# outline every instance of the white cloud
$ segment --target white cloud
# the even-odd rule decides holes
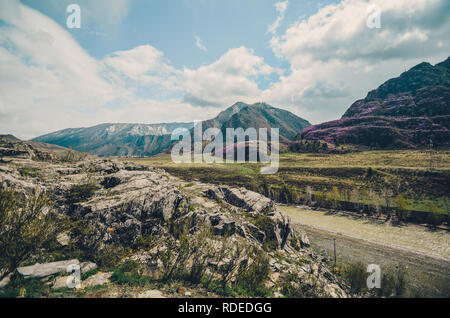
[[[194,69],[185,68],[183,74],[184,87],[186,91],[185,101],[200,106],[222,106],[229,105],[237,100],[250,101],[260,100],[261,92],[255,80],[258,76],[281,72],[280,70],[273,68],[265,63],[263,58],[254,55],[253,50],[243,47],[231,49],[227,52],[214,63]]]
[[[120,96],[127,96],[127,92],[116,86],[111,80],[102,75],[103,68],[102,64],[88,55],[73,39],[70,34],[56,23],[37,11],[22,5],[17,1],[8,1],[0,3],[0,19],[7,23],[0,31],[0,111],[3,115],[0,119],[0,126],[7,131],[19,131],[22,136],[31,137],[44,127],[48,129],[70,126],[74,118],[66,115],[75,112],[84,113],[91,109],[107,103]]]
[[[206,46],[203,43],[200,37],[199,36],[195,36],[195,43],[197,47],[201,50],[206,52],[207,50]]]
[[[168,90],[176,88],[177,82],[177,76],[181,73],[176,70],[164,56],[162,52],[150,45],[142,45],[130,50],[122,51],[118,51],[111,54],[104,59],[105,64],[111,67],[120,74],[125,76],[135,81],[140,85],[154,85]]]
[[[22,138],[30,138],[45,133],[69,127],[89,126],[103,122],[143,122],[152,123],[163,121],[205,119],[215,115],[218,107],[224,107],[238,100],[253,101],[262,94],[255,81],[258,77],[280,71],[269,66],[250,49],[243,47],[231,49],[212,64],[194,69],[185,68],[181,71],[174,68],[161,51],[150,45],[142,45],[129,50],[113,52],[102,60],[93,59],[72,37],[68,31],[49,18],[37,11],[19,3],[19,1],[0,3],[0,19],[6,23],[0,30],[0,133],[13,133]],[[156,94],[164,94],[171,91],[185,96],[184,101],[166,95],[164,101],[141,97],[135,92],[140,89],[145,91],[154,86]]]
[[[336,59],[347,61],[358,59],[377,61],[393,58],[413,58],[420,56],[427,56],[436,52],[436,44],[449,33],[450,21],[447,17],[450,10],[450,3],[446,0],[378,0],[369,2],[362,0],[345,0],[337,4],[330,5],[323,8],[316,14],[291,26],[281,38],[272,38],[272,46],[274,50],[288,59],[296,67],[300,67],[314,60],[326,61],[330,59]],[[368,17],[367,7],[372,4],[377,4],[381,9],[382,29],[371,29],[366,26],[366,21]]]
[[[278,14],[278,15],[275,21],[270,25],[268,27],[267,33],[270,33],[275,34],[285,16],[285,12],[288,6],[289,0],[284,0],[286,1],[281,1],[274,4],[275,7]]]
[[[322,7],[317,13],[290,26],[282,36],[272,36],[271,43],[272,49],[277,56],[290,62],[290,73],[264,92],[265,99],[276,104],[290,108],[316,123],[337,118],[357,99],[364,98],[368,91],[373,89],[388,79],[425,60],[434,63],[447,58],[450,46],[444,41],[450,33],[450,2],[446,0],[379,0],[375,1],[353,0],[344,0],[339,3]],[[366,22],[368,16],[367,7],[376,3],[381,9],[381,29],[368,29]]]

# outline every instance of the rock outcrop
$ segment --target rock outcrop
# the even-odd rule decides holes
[[[49,263],[41,264],[38,263],[30,266],[19,267],[17,270],[18,273],[25,277],[45,277],[53,275],[60,273],[66,273],[69,266],[74,265],[79,266],[80,262],[76,259],[72,259],[74,260],[61,261]]]
[[[60,215],[83,227],[69,233],[64,229],[57,235],[60,246],[77,246],[83,251],[82,255],[95,255],[121,249],[134,252],[126,257],[137,262],[143,267],[144,273],[157,278],[167,273],[167,259],[182,254],[185,248],[197,247],[187,254],[204,260],[207,273],[213,274],[235,255],[241,268],[253,263],[256,250],[268,256],[270,272],[269,286],[276,288],[289,273],[310,282],[307,288],[312,294],[322,296],[343,297],[347,295],[342,286],[326,265],[310,248],[307,236],[292,227],[289,219],[278,211],[273,201],[257,193],[240,188],[197,183],[186,187],[185,182],[169,175],[163,170],[125,162],[104,159],[88,158],[76,163],[63,163],[13,158],[12,164],[0,164],[0,188],[12,188],[26,195],[30,188],[38,188],[46,192],[50,199],[51,208]],[[80,259],[18,268],[18,272],[26,277],[42,277],[66,271],[68,263],[80,265],[83,273],[96,268],[96,259]],[[108,282],[111,273],[94,275],[84,282],[84,286]],[[217,259],[208,255],[199,255],[202,251],[215,254],[222,251],[226,257]],[[33,167],[34,174],[24,175],[19,172],[23,167]],[[198,242],[206,227],[208,234]],[[188,260],[185,266],[192,266],[196,261]],[[54,286],[62,286],[65,282],[60,279]],[[182,242],[190,242],[187,246]]]

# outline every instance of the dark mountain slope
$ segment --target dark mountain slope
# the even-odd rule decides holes
[[[450,58],[445,61],[434,66],[428,63],[422,63],[402,74],[398,78],[390,79],[375,90],[369,92],[366,98],[356,101],[345,113],[341,119],[309,127],[303,130],[296,139],[310,141],[320,140],[335,145],[350,144],[380,149],[403,148],[419,148],[428,146],[431,140],[434,146],[449,146],[450,134]]]

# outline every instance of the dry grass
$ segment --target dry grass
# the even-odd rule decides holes
[[[429,152],[420,150],[388,150],[386,151],[372,151],[334,155],[312,154],[301,154],[291,153],[281,155],[281,167],[313,167],[318,168],[347,167],[397,168],[404,168],[425,170],[429,168],[430,162],[430,156]],[[443,150],[441,151],[436,151],[433,156],[433,165],[436,170],[450,170],[450,151]]]
[[[316,168],[340,168],[359,167],[366,168],[370,167],[375,168],[387,168],[391,169],[398,168],[404,168],[425,170],[429,168],[430,164],[430,156],[429,152],[421,150],[387,150],[383,151],[371,151],[343,154],[318,154],[310,153],[304,154],[292,153],[280,154],[280,168],[286,167],[291,168],[295,167]],[[243,164],[209,164],[205,163],[195,164],[177,164],[173,163],[169,154],[163,154],[152,157],[142,158],[134,158],[130,160],[140,163],[162,167],[172,167],[176,166],[188,168],[189,167],[214,167],[217,169],[231,170]],[[450,170],[450,150],[435,151],[433,158],[433,165],[436,170]],[[253,169],[257,169],[259,165],[253,164],[245,164]]]
[[[190,163],[174,164],[169,154],[165,154],[147,158],[141,158],[123,159],[134,161],[141,164],[164,168],[170,173],[189,182],[194,181],[241,186],[268,195],[263,191],[265,183],[269,185],[274,192],[273,197],[276,201],[284,184],[295,194],[296,198],[291,203],[298,204],[305,195],[305,189],[309,186],[313,191],[326,193],[336,186],[341,193],[357,190],[363,192],[370,189],[381,197],[384,190],[391,190],[394,196],[401,193],[408,203],[408,210],[429,212],[431,201],[438,206],[442,213],[447,213],[449,200],[450,150],[435,151],[433,165],[435,169],[434,173],[429,173],[430,157],[429,152],[416,150],[397,150],[395,151],[372,151],[344,154],[307,154],[289,153],[280,155],[280,167],[278,173],[264,176],[260,174],[260,164],[243,163],[225,164]],[[359,203],[372,204],[371,199],[361,194]]]

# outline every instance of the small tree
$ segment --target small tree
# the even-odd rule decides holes
[[[398,214],[397,215],[399,220],[403,220],[404,222],[405,215],[404,215],[407,210],[408,210],[408,206],[407,202],[403,196],[402,194],[398,194],[395,200]]]
[[[13,271],[24,261],[31,256],[46,243],[55,238],[58,227],[56,217],[51,208],[51,203],[45,193],[37,189],[30,194],[19,194],[13,190],[9,189],[5,190],[0,190],[0,244],[1,248],[0,259],[0,280]]]
[[[383,188],[381,191],[381,194],[384,200],[385,207],[386,211],[386,213],[388,212],[391,204],[391,200],[393,195],[393,191],[391,189],[387,188]]]
[[[431,215],[431,225],[434,230],[442,221],[442,216],[443,214],[441,210],[433,201],[430,201],[429,203],[429,207]]]
[[[306,204],[310,204],[312,203],[313,195],[313,190],[311,186],[307,186],[306,189],[307,200]]]
[[[334,210],[337,210],[339,206],[339,201],[341,196],[339,190],[336,186],[333,186],[333,187],[329,195],[329,199],[330,198],[332,202],[332,206]]]

